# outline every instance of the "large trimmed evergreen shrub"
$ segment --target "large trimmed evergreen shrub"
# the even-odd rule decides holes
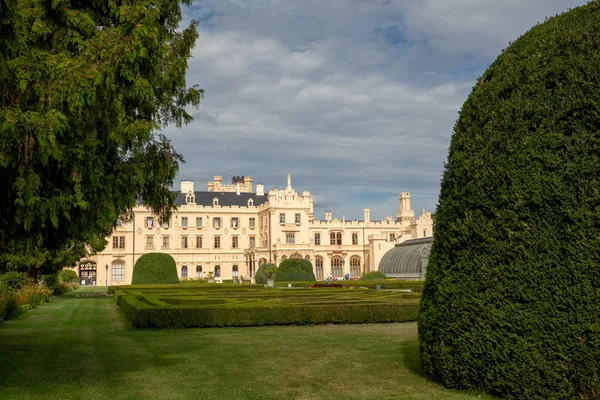
[[[262,264],[256,272],[255,277],[255,282],[258,284],[267,284],[269,278],[270,272],[273,280],[275,277],[277,272],[277,268],[275,264]]]
[[[285,282],[308,281],[316,281],[311,261],[303,259],[296,259],[293,258],[282,261],[280,264],[275,277],[275,282]]]
[[[454,130],[437,208],[435,238],[429,263],[419,318],[419,330],[422,367],[426,375],[452,388],[478,387],[507,398],[538,399],[597,399],[600,395],[600,2],[593,2],[538,24],[503,52],[478,81],[462,109]]]
[[[177,274],[176,263],[171,255],[159,253],[149,253],[140,257],[135,264],[133,272],[132,283],[133,285],[142,284],[170,284],[179,283],[179,279]]]

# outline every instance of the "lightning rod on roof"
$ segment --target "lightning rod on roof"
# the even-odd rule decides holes
[[[231,145],[229,141],[228,152],[228,178],[229,184],[232,184],[231,177]]]

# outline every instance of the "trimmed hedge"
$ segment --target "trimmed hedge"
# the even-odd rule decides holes
[[[383,280],[387,279],[387,276],[383,273],[379,271],[373,271],[363,275],[360,279],[363,280]]]
[[[346,280],[340,280],[338,281],[332,281],[330,285],[339,285],[342,287],[374,289],[379,285],[381,289],[389,289],[410,290],[414,292],[422,292],[424,281],[404,281],[392,280],[378,281]],[[314,287],[318,285],[323,285],[323,281],[312,281],[310,282],[276,282],[275,286],[283,288],[288,287],[288,283],[292,285],[293,288],[308,287]]]
[[[135,327],[142,328],[165,328],[274,325],[296,324],[400,322],[417,319],[419,294],[388,291],[377,292],[357,289],[341,289],[334,291],[327,289],[297,289],[287,290],[249,289],[239,290],[241,285],[232,285],[228,288],[219,290],[202,290],[209,284],[191,291],[189,286],[181,289],[155,287],[151,289],[134,286],[129,289],[113,288],[115,300]]]
[[[313,267],[311,262],[307,260],[290,258],[280,263],[275,278],[276,283],[277,282],[312,281],[316,280],[313,270]]]
[[[169,254],[157,253],[148,253],[140,257],[135,264],[132,280],[132,284],[178,284],[179,282],[175,260]]]
[[[65,269],[60,271],[58,276],[59,280],[59,282],[74,283],[79,283],[79,279],[77,273],[74,271],[69,269]]]
[[[535,26],[503,52],[478,81],[462,109],[454,130],[436,212],[436,226],[419,318],[419,332],[422,367],[425,374],[451,388],[480,388],[499,396],[512,399],[596,399],[600,396],[600,2],[594,1]]]

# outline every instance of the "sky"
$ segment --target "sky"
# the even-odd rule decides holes
[[[286,186],[288,173],[292,175],[292,185],[298,192],[309,190],[314,199],[315,217],[323,219],[325,210],[331,210],[334,218],[362,219],[363,208],[370,208],[372,221],[394,216],[399,206],[398,193],[405,191],[411,192],[411,205],[418,217],[422,209],[434,212],[438,199],[440,182],[454,125],[460,109],[478,78],[505,47],[536,24],[548,17],[586,3],[580,0],[201,0],[183,9],[184,27],[192,20],[198,21],[199,34],[187,74],[187,85],[197,84],[206,91],[199,108],[189,110],[195,120],[181,129],[170,127],[164,131],[185,159],[175,183],[176,191],[181,180],[194,180],[196,190],[206,190],[206,184],[216,174],[228,180],[228,152],[231,143],[231,175],[249,175],[269,189]]]

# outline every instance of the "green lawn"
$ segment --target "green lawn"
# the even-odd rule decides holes
[[[61,297],[53,302],[26,313],[17,319],[0,325],[0,399],[219,399],[492,399],[484,395],[446,390],[420,376],[416,323],[360,325],[334,325],[163,330],[135,330],[130,328],[111,298],[74,298],[81,290]],[[104,291],[100,288],[85,291]]]

